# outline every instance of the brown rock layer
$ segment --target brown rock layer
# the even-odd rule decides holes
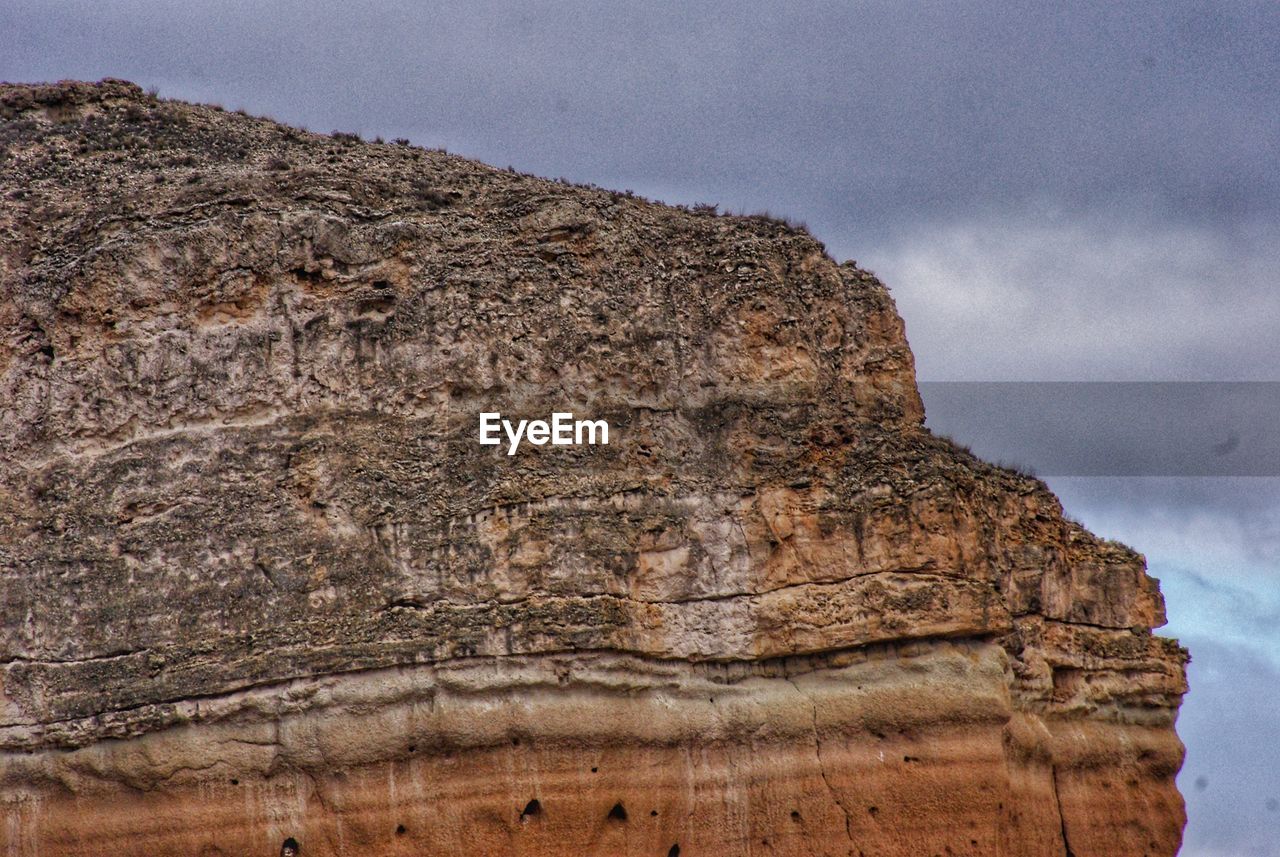
[[[1184,686],[1185,652],[1150,631],[1164,622],[1162,600],[1139,555],[1083,531],[1039,481],[988,465],[924,430],[910,352],[888,292],[870,273],[831,261],[811,236],[768,218],[720,217],[498,170],[439,152],[307,133],[209,107],[159,101],[122,82],[0,88],[0,847],[3,855],[272,854],[292,835],[307,854],[1173,855],[1184,817],[1173,779],[1183,754],[1172,725]],[[480,412],[518,419],[566,411],[612,425],[608,446],[479,446]]]

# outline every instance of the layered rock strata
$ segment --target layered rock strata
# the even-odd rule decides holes
[[[1185,651],[1150,631],[1164,622],[1162,599],[1139,554],[1083,531],[1038,480],[988,465],[926,430],[902,323],[883,284],[851,263],[836,264],[809,234],[768,218],[721,216],[503,171],[437,151],[309,133],[216,108],[159,100],[124,82],[0,87],[0,855],[273,854],[292,836],[306,855],[512,854],[723,855],[1173,855],[1183,824],[1174,718],[1184,686]],[[479,413],[541,419],[558,410],[611,423],[609,445],[492,447],[478,444]]]

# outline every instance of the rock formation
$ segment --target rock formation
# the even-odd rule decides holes
[[[851,263],[835,264],[806,232],[765,217],[718,216],[489,167],[439,151],[309,133],[217,108],[159,100],[122,81],[0,87],[0,855],[272,855],[293,836],[305,855],[517,854],[524,855],[1174,855],[1183,825],[1175,715],[1184,687],[1185,651],[1150,631],[1164,622],[1161,596],[1140,555],[1082,530],[1038,480],[986,464],[926,430],[902,323],[883,284]],[[479,413],[540,419],[558,410],[610,422],[608,446],[479,446]]]

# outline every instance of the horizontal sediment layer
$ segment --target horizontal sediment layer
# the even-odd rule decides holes
[[[123,741],[102,741],[75,751],[5,755],[6,828],[23,843],[40,843],[40,854],[112,855],[125,851],[217,854],[270,853],[288,835],[306,844],[306,854],[511,853],[667,854],[674,844],[684,853],[915,855],[919,853],[1061,855],[1064,835],[1116,843],[1138,828],[1165,839],[1178,833],[1169,823],[1181,747],[1167,730],[1097,721],[1064,722],[1014,711],[1007,689],[1008,658],[1001,646],[977,640],[932,642],[760,664],[706,665],[654,662],[621,655],[477,661],[444,669],[417,667],[326,678],[195,703],[190,722]],[[1096,789],[1105,780],[1110,801],[1101,806]],[[1103,853],[1072,844],[1074,854]]]

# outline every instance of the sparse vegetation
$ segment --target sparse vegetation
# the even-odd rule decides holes
[[[413,183],[412,190],[414,196],[425,210],[434,211],[451,205],[462,196],[457,192],[449,192],[438,189],[428,179],[418,179]]]
[[[782,226],[789,231],[795,233],[808,233],[808,226],[806,222],[795,220],[782,216],[775,215],[766,209],[754,213],[741,215],[745,219],[758,221]]]
[[[1030,466],[1019,462],[1000,459],[995,462],[995,466],[1002,469],[1010,471],[1024,477],[1039,480],[1038,476]]]

